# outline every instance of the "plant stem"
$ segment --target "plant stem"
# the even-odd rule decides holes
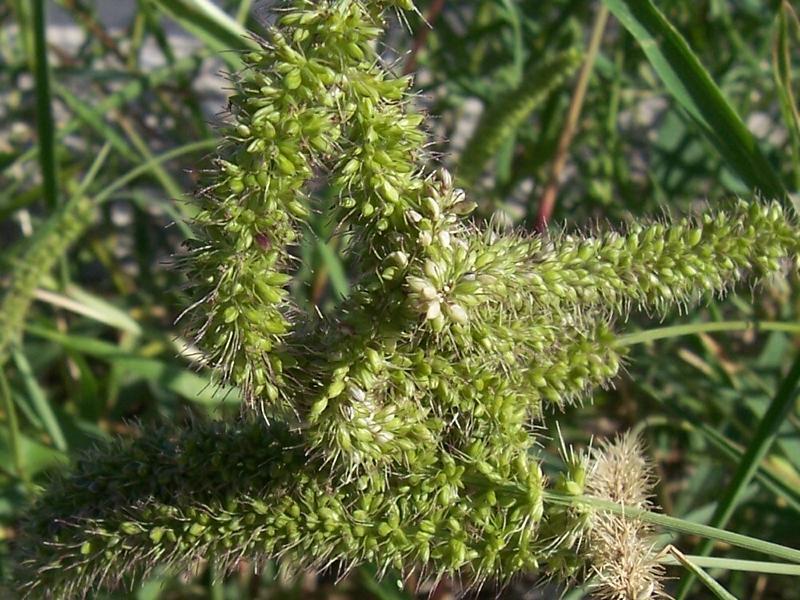
[[[603,4],[599,8],[595,17],[588,50],[583,64],[581,68],[569,108],[566,121],[558,142],[548,182],[539,202],[539,208],[535,224],[536,231],[542,232],[546,229],[553,212],[563,170],[565,166],[569,148],[575,133],[584,102],[589,80],[591,76],[605,29],[609,13],[607,6]]]
[[[645,343],[657,340],[703,333],[739,331],[777,331],[800,334],[800,323],[763,321],[751,320],[747,321],[730,321],[688,324],[663,327],[651,329],[624,335],[618,337],[616,343],[621,346],[628,346]]]
[[[34,74],[36,85],[36,120],[40,151],[40,163],[42,174],[44,195],[47,206],[52,210],[58,205],[57,168],[55,153],[55,129],[52,111],[52,101],[50,87],[50,79],[45,30],[45,13],[44,0],[34,0],[32,25],[35,49]]]
[[[403,73],[408,74],[412,73],[416,70],[418,55],[421,50],[425,45],[428,37],[436,21],[444,8],[446,0],[433,0],[423,20],[424,21],[413,41],[413,45],[403,68]]]
[[[762,553],[793,562],[800,563],[800,550],[721,529],[717,527],[690,522],[679,518],[627,506],[623,506],[609,501],[589,496],[571,496],[547,490],[544,495],[546,501],[564,505],[583,504],[593,508],[636,519],[676,532],[700,536],[708,539],[724,542],[734,546]]]
[[[703,568],[729,570],[734,571],[744,571],[754,573],[759,573],[794,576],[800,576],[800,565],[781,563],[712,557],[708,557],[695,555],[686,555],[686,558],[698,566]],[[678,560],[672,556],[664,556],[659,562],[666,565],[676,565],[680,564]]]

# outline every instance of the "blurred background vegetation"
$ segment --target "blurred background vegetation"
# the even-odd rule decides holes
[[[27,503],[54,470],[68,468],[68,456],[112,435],[135,436],[138,428],[236,415],[236,391],[220,392],[200,366],[175,317],[187,306],[182,274],[171,267],[190,233],[191,196],[217,143],[228,89],[223,74],[239,68],[238,52],[250,43],[243,31],[263,35],[280,2],[269,0],[6,0],[0,4],[0,277],[3,402],[0,411],[0,561],[8,574],[8,550]],[[795,196],[800,190],[800,119],[797,106],[800,27],[790,2],[755,0],[656,0],[605,0],[419,0],[420,15],[395,20],[385,39],[384,56],[397,73],[417,72],[418,108],[427,114],[432,150],[480,203],[479,218],[532,231],[550,221],[550,231],[617,226],[633,218],[698,212],[734,197]],[[643,432],[659,476],[656,502],[668,513],[796,547],[800,541],[800,414],[793,394],[765,458],[759,462],[747,450],[793,355],[800,350],[797,334],[752,332],[699,334],[637,346],[615,389],[597,393],[591,405],[571,408],[560,421],[563,438],[578,446],[632,427]],[[209,563],[193,577],[157,577],[140,588],[111,598],[414,598],[414,582],[377,581],[366,566],[337,584],[334,576],[284,578],[278,566],[255,574],[249,567],[219,582]],[[301,264],[293,293],[300,304],[326,311],[348,294],[350,266],[339,254],[331,223],[319,215],[296,251]],[[753,319],[800,322],[800,281],[794,275],[669,318],[663,325]],[[800,598],[799,587],[788,578],[711,570],[739,598]],[[29,282],[34,300],[29,313],[8,311],[10,285],[33,261],[54,262],[50,272]],[[88,201],[91,209],[46,253],[32,251],[54,225],[60,207]],[[521,579],[500,593],[507,598],[558,598],[558,592]],[[548,62],[576,49],[582,53],[579,69],[546,70]],[[456,582],[418,593],[444,599],[458,593]],[[25,321],[22,342],[3,339]],[[643,315],[627,329],[655,326]],[[552,430],[542,444],[555,451],[557,435]],[[680,547],[693,551],[699,540],[684,537]],[[738,485],[740,496],[726,504],[726,492]],[[709,593],[696,585],[689,596],[703,598]],[[734,476],[755,466],[753,479]],[[718,513],[733,512],[726,526]]]

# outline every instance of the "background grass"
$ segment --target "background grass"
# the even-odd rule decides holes
[[[182,292],[182,275],[170,267],[190,232],[185,223],[194,213],[190,195],[214,145],[227,90],[219,74],[239,66],[238,52],[253,43],[242,33],[264,34],[274,1],[13,0],[0,4],[0,260],[2,306],[0,317],[0,534],[4,574],[8,549],[25,506],[53,470],[65,468],[70,454],[112,435],[134,435],[139,426],[232,416],[238,410],[235,392],[217,393],[174,320],[189,300]],[[482,218],[531,230],[549,217],[552,228],[585,229],[640,217],[700,211],[738,195],[780,197],[792,202],[800,191],[799,24],[789,2],[750,0],[551,0],[430,0],[417,3],[433,28],[412,16],[409,29],[396,22],[385,39],[385,56],[399,73],[415,65],[419,108],[427,113],[433,149],[468,187]],[[566,441],[579,445],[632,427],[643,432],[660,477],[656,498],[666,514],[791,546],[800,546],[800,430],[795,369],[785,375],[800,347],[797,329],[726,331],[717,322],[758,320],[800,324],[800,281],[795,275],[669,319],[660,325],[697,324],[694,333],[636,344],[628,371],[613,390],[598,392],[590,405],[571,408],[559,422]],[[414,582],[377,581],[366,566],[336,585],[334,576],[286,578],[277,566],[256,574],[247,568],[216,584],[212,563],[190,578],[159,577],[121,598],[412,598]],[[350,266],[340,258],[328,221],[319,218],[296,251],[302,260],[293,292],[301,304],[327,310],[348,293]],[[713,560],[700,566],[737,598],[800,598],[800,588],[784,575],[722,570]],[[524,85],[546,62],[578,52],[584,66],[545,90]],[[686,554],[705,552],[730,559],[759,558],[750,552],[664,535]],[[503,592],[507,598],[556,597],[556,591],[522,579]],[[57,235],[48,253],[36,243],[50,231],[61,232],[73,206],[89,206],[68,223],[76,243]],[[710,591],[685,579],[679,588],[687,597],[706,598]],[[457,584],[445,582],[434,594],[439,599],[457,592]],[[548,186],[555,191],[552,211],[540,208]],[[644,315],[628,325],[629,330],[655,327]],[[474,147],[493,150],[475,160]],[[466,147],[469,164],[458,162]]]

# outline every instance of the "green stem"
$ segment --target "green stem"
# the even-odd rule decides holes
[[[800,380],[800,353],[798,353],[789,372],[783,381],[760,422],[756,431],[741,460],[732,480],[721,499],[711,521],[712,526],[725,527],[738,504],[742,493],[752,479],[760,464],[776,437],[780,427],[795,405],[797,387]],[[676,596],[678,600],[685,598],[691,589],[694,577],[688,574],[683,580]],[[702,544],[697,553],[701,555],[708,555],[714,546],[709,539]]]
[[[109,199],[111,195],[141,175],[153,169],[153,167],[183,155],[202,150],[207,150],[216,146],[218,141],[214,139],[209,139],[183,145],[147,160],[131,170],[123,176],[113,182],[95,197],[95,202],[99,204]]]
[[[576,132],[587,91],[608,19],[609,11],[607,5],[599,5],[593,26],[588,49],[573,92],[565,124],[560,136],[552,165],[548,182],[539,202],[539,207],[535,225],[538,231],[545,231],[549,220],[552,215],[563,171],[567,161],[570,146]]]
[[[567,505],[583,504],[593,508],[636,519],[673,531],[719,541],[738,547],[773,556],[785,560],[800,563],[800,550],[739,534],[715,527],[691,522],[678,518],[628,506],[624,506],[605,500],[588,496],[571,496],[551,491],[546,491],[545,500],[558,504]]]
[[[545,489],[543,496],[544,501],[563,506],[584,505],[593,509],[612,513],[628,518],[636,519],[672,531],[719,541],[741,548],[761,553],[785,560],[800,563],[800,550],[707,525],[696,523],[643,509],[623,505],[607,500],[587,495],[577,496]],[[483,478],[465,478],[465,483],[487,489],[498,488],[495,484]],[[502,485],[503,491],[524,497],[526,493],[523,488],[513,485]]]
[[[686,558],[698,566],[704,568],[769,574],[795,576],[800,576],[800,565],[781,563],[712,557],[708,557],[695,555],[686,555]],[[677,565],[681,564],[677,559],[671,556],[665,556],[658,561],[666,565]]]
[[[40,160],[43,182],[44,196],[48,206],[52,211],[58,204],[57,173],[57,167],[55,155],[55,129],[52,111],[52,103],[50,87],[50,75],[48,62],[45,29],[45,13],[44,0],[34,0],[32,25],[34,33],[35,57],[36,105],[36,120],[40,150]]]
[[[800,323],[763,321],[751,320],[749,321],[730,321],[686,324],[650,329],[620,336],[615,343],[621,346],[628,346],[645,343],[657,340],[703,333],[739,331],[778,331],[782,332],[800,334]]]

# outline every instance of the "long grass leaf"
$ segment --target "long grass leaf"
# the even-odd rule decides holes
[[[63,294],[45,289],[37,289],[35,293],[35,299],[89,318],[93,320],[110,326],[138,337],[142,334],[142,328],[136,321],[123,310],[115,306],[106,300],[71,284]]]
[[[219,53],[228,66],[234,69],[239,69],[242,65],[241,59],[235,51],[258,49],[258,45],[248,34],[247,30],[238,22],[208,0],[152,0],[163,12],[173,18],[191,33],[201,40],[212,50]]]
[[[63,452],[68,450],[67,440],[46,396],[38,382],[24,353],[20,351],[13,351],[14,362],[27,391],[33,407],[56,448]]]
[[[800,334],[800,323],[790,322],[753,321],[727,321],[696,323],[668,326],[650,329],[623,335],[617,339],[617,343],[622,346],[628,346],[650,342],[658,340],[704,333],[741,331],[776,331],[788,333]]]
[[[45,29],[45,11],[44,0],[34,0],[32,25],[35,49],[35,67],[34,76],[36,88],[36,120],[40,151],[39,156],[42,175],[45,201],[52,210],[58,205],[58,181],[56,157],[55,125],[52,110],[52,100],[50,86],[50,76]]]
[[[704,134],[717,149],[734,172],[751,188],[771,198],[782,199],[787,195],[782,183],[761,151],[755,138],[745,125],[682,36],[653,4],[650,0],[603,0],[610,10],[637,41],[657,74],[670,94],[698,124]]]
[[[689,555],[683,555],[689,560],[700,568],[718,569],[732,571],[741,571],[755,573],[796,576],[800,576],[800,565],[775,562],[760,561]],[[670,565],[681,564],[678,559],[672,556],[668,556],[658,561],[663,564]]]
[[[798,353],[787,375],[783,380],[759,424],[730,483],[722,495],[709,525],[715,527],[725,527],[737,506],[744,490],[752,479],[759,465],[777,436],[778,430],[786,418],[794,408],[800,379],[800,353]],[[683,580],[676,596],[678,599],[686,597],[690,590],[694,577],[690,575]],[[714,544],[707,540],[698,549],[697,554],[702,556],[710,553]]]
[[[226,404],[233,405],[240,403],[241,395],[237,389],[229,386],[221,386],[209,377],[195,373],[189,367],[170,363],[163,360],[138,356],[114,344],[92,338],[63,333],[35,325],[29,325],[26,329],[30,334],[50,341],[65,349],[97,358],[117,367],[123,373],[145,379],[189,401],[212,408]]]

